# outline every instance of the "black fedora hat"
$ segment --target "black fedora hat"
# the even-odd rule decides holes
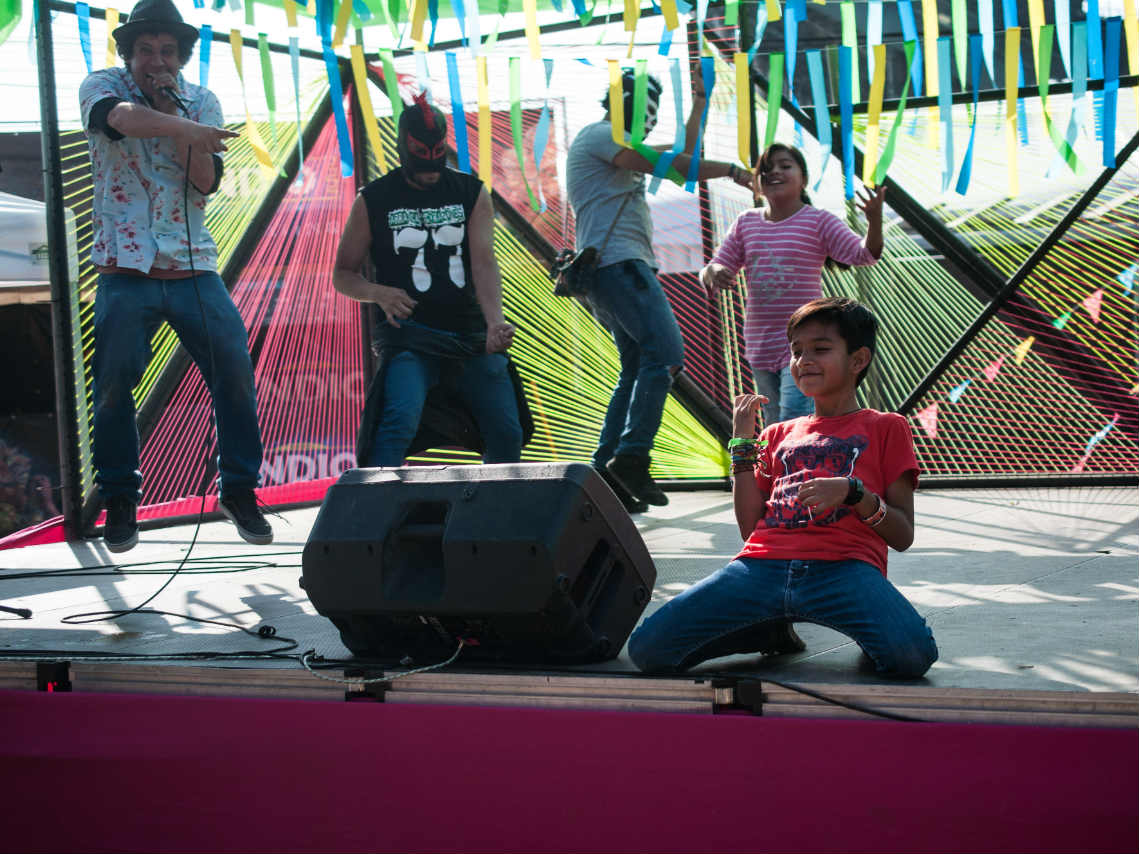
[[[137,32],[168,32],[180,41],[187,38],[196,41],[199,34],[197,29],[183,21],[182,17],[171,0],[139,0],[130,13],[127,21],[111,32],[117,42]]]

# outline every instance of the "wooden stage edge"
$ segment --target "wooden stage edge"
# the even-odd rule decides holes
[[[434,705],[514,707],[694,714],[744,714],[785,718],[872,719],[880,715],[828,702],[821,697],[913,720],[932,722],[1116,728],[1139,728],[1139,695],[1122,692],[1082,692],[948,688],[907,685],[810,684],[801,686],[820,698],[760,677],[704,676],[665,678],[584,674],[423,673],[400,677],[400,671],[368,671],[365,678],[377,681],[344,683],[344,670],[321,670],[322,679],[302,669],[124,664],[61,659],[49,661],[0,661],[0,691],[45,691],[355,702],[413,703]]]

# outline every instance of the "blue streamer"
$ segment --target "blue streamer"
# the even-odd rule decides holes
[[[459,171],[471,173],[469,146],[465,111],[461,91],[459,74],[457,64],[457,57],[454,51],[445,52],[451,102],[452,122],[455,134],[457,158]]]
[[[833,143],[832,133],[821,53],[817,50],[806,50],[805,55],[809,76],[815,113],[816,135],[822,148],[821,163],[814,189],[818,190],[822,182],[825,171],[829,161]]]
[[[747,51],[749,68],[754,59],[762,40],[768,20],[766,2],[756,2],[756,11],[755,36],[752,46]]]
[[[1086,101],[1088,72],[1087,45],[1085,30],[1086,21],[1077,21],[1072,23],[1072,109],[1065,137],[1069,147],[1073,147],[1080,131],[1086,120]],[[1063,166],[1065,161],[1062,155],[1058,153],[1049,168],[1046,176],[1050,177],[1055,171]]]
[[[939,117],[941,128],[941,143],[943,154],[942,193],[948,190],[952,180],[954,165],[952,107],[951,68],[951,37],[943,36],[938,39],[937,48],[938,56],[939,94]]]
[[[686,125],[683,112],[683,92],[682,88],[679,61],[676,57],[670,61],[670,71],[674,103],[674,108],[677,119],[677,126],[675,131],[673,148],[669,151],[662,153],[654,168],[648,189],[650,193],[656,193],[662,180],[666,175],[675,157],[684,151],[686,140]]]
[[[838,49],[839,63],[839,91],[842,155],[844,178],[844,193],[847,200],[854,198],[854,157],[853,134],[853,110],[851,89],[853,48],[840,45]]]
[[[703,137],[715,82],[714,57],[701,57],[701,68],[706,98],[700,121],[696,142],[691,156],[685,189],[691,193],[696,188]]]
[[[1106,19],[1104,70],[1104,97],[1103,146],[1103,165],[1112,169],[1116,166],[1115,152],[1116,118],[1119,84],[1120,41],[1122,34],[1122,19],[1118,15]]]
[[[213,41],[212,27],[207,24],[202,26],[200,31],[199,46],[200,72],[199,70],[199,85],[208,89],[208,84],[210,65],[211,46]]]
[[[298,169],[295,184],[303,186],[304,182],[304,159],[303,136],[301,124],[300,98],[299,91],[299,38],[295,36],[289,36],[289,47],[290,61],[293,80],[297,127],[298,161]]]
[[[579,18],[584,18],[589,12],[585,5],[584,0],[572,0],[575,13]],[[472,0],[472,2],[477,2],[477,0]]]
[[[883,11],[882,0],[870,0],[867,13],[867,41],[866,48],[868,72],[868,80],[872,82],[875,72],[875,61],[873,47],[874,45],[883,43]]]
[[[662,16],[662,33],[658,47],[658,55],[667,57],[671,49],[673,38],[673,31],[668,29],[667,25]]]
[[[77,15],[80,44],[86,64],[88,75],[93,71],[91,49],[90,26],[90,13],[88,3],[79,0],[75,5]]]
[[[371,11],[363,0],[352,0],[352,6],[354,12],[361,22],[366,22],[372,19],[373,16]],[[246,2],[252,2],[252,0],[246,0]]]
[[[903,41],[915,41],[914,52],[910,72],[910,78],[913,85],[913,95],[917,97],[923,95],[922,54],[920,42],[918,38],[915,19],[911,0],[896,0],[903,33]]]
[[[1099,0],[1087,0],[1086,34],[1088,67],[1090,79],[1104,79],[1104,50],[1101,32],[1101,20],[1099,8]]]
[[[353,157],[348,126],[344,109],[343,98],[339,96],[343,91],[339,70],[339,63],[331,45],[332,10],[330,0],[317,0],[317,30],[321,38],[325,64],[330,86],[332,106],[336,125],[340,156],[342,177],[349,177],[353,175]]]
[[[969,38],[969,47],[972,88],[972,121],[969,141],[955,189],[958,194],[965,195],[969,186],[978,118],[979,94],[982,55],[983,51],[983,36],[978,34],[971,34]]]
[[[463,46],[467,46],[466,17],[466,12],[464,4],[464,0],[450,0],[451,5],[454,15],[458,22],[461,33],[461,42]],[[558,11],[561,11],[560,2],[558,5]]]
[[[1027,145],[1029,141],[1028,136],[1028,125],[1024,99],[1017,97],[1018,134],[1022,145]],[[1019,27],[1017,7],[1017,0],[1002,0],[1005,23],[1006,27]],[[1023,87],[1025,82],[1023,58],[1021,55],[1018,59],[1018,87]]]
[[[551,114],[548,104],[549,87],[553,69],[553,59],[543,59],[546,81],[546,95],[536,128],[533,140],[533,152],[537,177],[535,182],[538,190],[540,205],[539,213],[545,212],[548,206],[542,190],[541,165],[542,158],[548,146],[551,120]]]
[[[1071,35],[1070,10],[1068,0],[1054,0],[1055,22],[1055,30],[1062,59],[1066,72],[1065,76],[1070,79],[1072,75],[1071,66]]]
[[[985,65],[989,75],[990,82],[996,87],[996,76],[994,68],[994,56],[995,26],[992,0],[978,0],[978,15],[979,27],[982,39],[982,46]]]
[[[789,89],[793,99],[794,95],[793,89],[794,73],[796,62],[798,26],[800,20],[797,6],[788,1],[783,17],[784,23],[785,67]]]
[[[431,30],[428,42],[430,48],[434,46],[439,16],[438,4],[438,0],[428,0],[428,14],[431,26]]]

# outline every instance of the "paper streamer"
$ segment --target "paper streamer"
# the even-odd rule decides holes
[[[509,58],[509,77],[511,112],[511,125],[512,137],[520,173],[527,193],[532,210],[536,212],[540,211],[540,206],[527,180],[523,148],[523,133],[520,101],[521,97],[521,90],[520,57],[514,56]]]
[[[299,185],[304,185],[304,156],[303,129],[301,115],[299,77],[299,38],[295,36],[289,36],[289,44],[290,62],[293,82],[297,129],[298,161],[297,177],[295,183]]]
[[[997,78],[995,72],[994,58],[995,36],[995,28],[993,4],[992,0],[978,0],[978,24],[982,41],[982,50],[985,64],[990,80],[996,85]]]
[[[878,158],[879,128],[884,89],[886,67],[885,60],[885,45],[874,45],[875,61],[875,71],[872,79],[868,105],[867,124],[863,162],[862,182],[869,187],[874,187],[874,176]]]
[[[350,48],[350,60],[366,136],[376,158],[380,174],[389,172],[381,139],[375,112],[370,96],[363,47],[354,43]]]
[[[537,13],[536,0],[523,0],[525,31],[529,47],[530,59],[541,60],[540,31],[537,19]]]
[[[246,132],[257,159],[263,168],[270,170],[274,169],[273,162],[255,124],[253,122],[248,107],[244,83],[242,53],[243,47],[242,39],[239,29],[230,29],[230,43],[236,69],[241,87],[243,105],[246,117]]]
[[[829,114],[821,52],[817,50],[807,50],[805,54],[810,82],[815,113],[816,127],[816,134],[821,150],[821,160],[814,188],[817,191],[821,185],[826,168],[829,162],[833,144],[832,138],[831,121]],[[853,48],[848,48],[853,56],[854,52]]]
[[[693,192],[696,186],[705,129],[715,83],[714,57],[706,56],[700,60],[704,90],[706,97],[700,119],[696,141],[691,156],[685,188],[688,192]],[[781,81],[781,68],[779,77]]]
[[[853,49],[841,45],[838,49],[839,63],[840,131],[842,150],[842,159],[844,174],[844,193],[847,200],[854,198],[854,158],[853,135],[853,108],[850,81],[852,63],[855,55]]]
[[[1001,355],[998,359],[988,365],[983,371],[985,378],[989,381],[994,381],[997,376],[998,376],[1007,356]]]
[[[769,70],[767,110],[763,150],[771,145],[775,137],[782,97],[784,57],[782,53],[769,54]]]
[[[295,28],[298,26],[296,6],[295,0],[283,0],[283,6],[285,13],[288,27]]]
[[[75,5],[80,43],[88,74],[93,71],[90,29],[90,12],[88,3],[79,0]]]
[[[1035,340],[1035,336],[1029,336],[1014,349],[1014,359],[1017,365],[1021,365],[1024,361],[1033,345]]]
[[[476,68],[479,120],[479,176],[490,194],[492,189],[493,173],[493,140],[492,121],[489,102],[489,89],[487,73],[487,56],[481,55],[476,58]]]
[[[1007,48],[1007,32],[1009,28],[1017,27],[1020,31],[1017,7],[1017,0],[1003,0],[1003,11],[1006,28],[1006,50]],[[1029,141],[1028,136],[1028,126],[1026,110],[1024,100],[1018,97],[1016,102],[1018,118],[1017,126],[1021,143],[1027,145]],[[1019,54],[1019,39],[1018,42],[1018,53],[1016,66],[1017,72],[1016,80],[1018,88],[1025,86],[1025,79],[1023,63]]]
[[[113,68],[116,64],[116,59],[117,55],[116,44],[112,34],[119,24],[119,13],[117,9],[109,7],[105,9],[106,35],[106,47],[105,68]]]
[[[679,22],[676,0],[661,0],[661,9],[664,19],[666,29],[670,31],[677,29]]]
[[[897,7],[901,24],[904,42],[915,42],[915,52],[909,68],[910,79],[913,84],[913,92],[915,96],[920,96],[923,90],[922,85],[923,78],[921,49],[917,42],[918,37],[915,19],[911,0],[897,0]]]
[[[477,57],[479,54],[481,40],[480,31],[480,12],[478,4],[478,0],[470,0],[467,10],[467,24],[469,48],[472,56]],[[575,0],[575,10],[577,5],[580,0]]]
[[[1015,198],[1019,193],[1019,182],[1017,164],[1017,118],[1016,99],[1018,76],[1020,61],[1020,27],[1010,27],[1006,29],[1005,50],[1006,136],[1006,155],[1009,173],[1009,196]]]
[[[938,430],[938,402],[934,403],[920,411],[915,413],[915,417],[922,428],[931,439],[936,439]]]
[[[269,115],[270,125],[274,140],[276,143],[276,125],[275,121],[276,103],[273,72],[266,33],[258,33],[258,49],[262,74],[264,92]]]
[[[1131,295],[1137,274],[1139,274],[1139,262],[1131,266],[1116,276],[1116,280],[1123,286],[1125,295]]]
[[[1092,319],[1093,323],[1098,323],[1100,319],[1101,310],[1104,293],[1103,288],[1099,288],[1083,300],[1081,304],[1088,312]]]
[[[954,168],[951,73],[951,37],[940,37],[937,42],[937,69],[939,81],[938,98],[939,98],[940,142],[943,158],[942,181],[941,192],[946,192],[951,185]]]
[[[957,403],[971,384],[972,380],[966,380],[949,392],[948,397],[949,401],[953,403]]]
[[[395,69],[392,51],[387,49],[379,51],[383,69],[385,89],[391,105],[393,115],[392,117],[394,125],[397,129],[403,108],[403,102],[399,91],[398,76]]]
[[[549,132],[552,118],[548,102],[550,82],[554,64],[552,59],[545,59],[544,63],[545,79],[545,98],[533,139],[533,154],[537,176],[536,181],[540,206],[539,213],[545,212],[547,205],[542,187],[541,163],[549,142]]]
[[[1087,0],[1086,31],[1088,67],[1090,79],[1103,79],[1104,69],[1104,54],[1102,36],[1102,25],[1099,0]]]
[[[983,37],[979,34],[970,34],[970,61],[972,89],[972,118],[969,142],[963,160],[955,190],[959,195],[966,195],[971,176],[971,170],[979,113],[978,107],[979,101],[980,78],[983,50]]]
[[[1054,0],[1055,33],[1065,70],[1065,78],[1071,78],[1072,74],[1071,67],[1071,42],[1070,5],[1069,0]]]
[[[1087,45],[1084,30],[1086,22],[1078,21],[1072,23],[1072,109],[1064,139],[1065,145],[1072,149],[1087,117]],[[1046,177],[1052,177],[1056,171],[1062,167],[1064,161],[1062,155],[1058,153],[1046,173]]]
[[[1028,4],[1030,36],[1033,52],[1033,68],[1039,68],[1040,62],[1040,51],[1044,49],[1039,39],[1041,29],[1045,23],[1043,0],[1029,0]],[[1046,49],[1051,50],[1050,42]]]
[[[1123,25],[1126,36],[1128,55],[1129,60],[1128,65],[1131,75],[1139,74],[1139,0],[1124,0],[1124,8]],[[1136,112],[1139,113],[1139,86],[1132,86],[1132,92],[1134,97]]]
[[[663,178],[667,176],[672,163],[676,156],[684,151],[686,143],[686,127],[683,109],[683,91],[682,87],[679,60],[675,58],[670,61],[670,72],[674,103],[674,110],[677,120],[677,125],[675,131],[673,148],[669,151],[664,153],[655,163],[648,189],[652,193],[656,193]]]
[[[1116,164],[1115,151],[1116,121],[1119,84],[1119,65],[1122,30],[1122,19],[1116,16],[1106,19],[1104,71],[1103,162],[1104,167],[1114,168]]]
[[[965,4],[965,0],[951,0],[951,22],[953,38],[953,45],[958,78],[961,90],[967,86],[968,57],[968,14]]]
[[[332,46],[337,47],[343,43],[344,38],[352,11],[352,5],[351,0],[340,0],[340,5],[336,16],[335,25],[335,30],[332,41]],[[247,7],[252,7],[252,0],[245,0]],[[421,3],[426,0],[418,0]],[[333,0],[327,0],[329,3]]]
[[[901,125],[910,84],[909,76],[906,78],[897,110],[886,145],[875,169],[874,185],[880,184],[885,177],[894,156],[898,131]],[[907,67],[912,68],[913,64],[912,59],[919,47],[915,40],[904,44],[907,63]]]
[[[751,97],[750,72],[747,53],[738,52],[733,55],[737,98],[737,150],[739,159],[748,169],[752,168],[750,147],[751,143]]]
[[[784,66],[787,74],[788,88],[789,93],[794,97],[794,76],[797,54],[797,45],[798,27],[800,20],[798,9],[789,2],[784,14]]]
[[[457,56],[453,50],[445,53],[451,102],[452,125],[454,129],[458,169],[465,173],[471,173],[468,135],[465,109],[461,91],[457,62]]]
[[[882,0],[870,0],[867,13],[867,38],[866,51],[869,79],[873,79],[875,67],[874,53],[873,49],[874,45],[883,44],[883,11]]]
[[[922,0],[923,20],[923,34],[925,58],[925,67],[926,95],[930,97],[939,95],[938,49],[939,29],[937,0]],[[938,134],[939,106],[931,106],[928,112],[929,120],[927,124],[928,140],[931,147],[936,145]]]
[[[208,87],[208,83],[210,67],[211,47],[213,40],[213,32],[210,25],[203,25],[200,30],[199,49],[199,84],[203,87]]]
[[[766,0],[767,17],[769,22],[774,22],[780,20],[782,16],[782,11],[778,0]]]
[[[766,4],[758,2],[755,3],[756,10],[755,33],[754,40],[747,52],[749,66],[753,61],[762,41],[768,20],[768,12]]]
[[[855,50],[858,46],[858,37],[856,24],[854,3],[849,0],[844,0],[841,7],[841,44]],[[856,63],[852,65],[851,74],[852,100],[856,102],[861,101],[861,89],[859,71]],[[881,8],[879,2],[879,13]]]
[[[1053,25],[1044,25],[1039,35],[1042,42],[1048,46],[1039,50],[1037,56],[1038,66],[1037,71],[1038,89],[1040,94],[1041,106],[1047,132],[1059,156],[1063,158],[1073,172],[1079,173],[1082,169],[1074,151],[1060,134],[1059,129],[1052,119],[1047,100],[1049,87],[1052,52],[1051,47]]]
[[[647,107],[647,60],[637,60],[635,67],[633,112],[630,126],[632,130],[630,134],[632,144],[635,145],[643,141],[645,130],[645,122]]]

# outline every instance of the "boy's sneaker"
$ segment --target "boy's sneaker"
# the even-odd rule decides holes
[[[780,655],[801,652],[806,649],[806,645],[795,631],[791,622],[784,620],[764,626],[758,652],[767,655]]]
[[[595,469],[621,502],[629,514],[642,513],[648,510],[649,505],[645,502],[633,497],[609,471],[605,466],[595,468]]]
[[[240,535],[246,542],[257,545],[267,545],[273,542],[273,530],[261,511],[255,492],[251,489],[237,490],[226,495],[219,500],[219,508],[226,517],[235,524]]]
[[[108,550],[114,553],[126,552],[134,547],[138,540],[138,528],[136,518],[136,504],[127,496],[116,496],[107,499],[103,539]]]
[[[609,472],[634,498],[658,506],[666,506],[669,502],[668,497],[660,488],[652,477],[649,471],[650,460],[648,456],[639,456],[620,454],[613,457],[606,465]]]

